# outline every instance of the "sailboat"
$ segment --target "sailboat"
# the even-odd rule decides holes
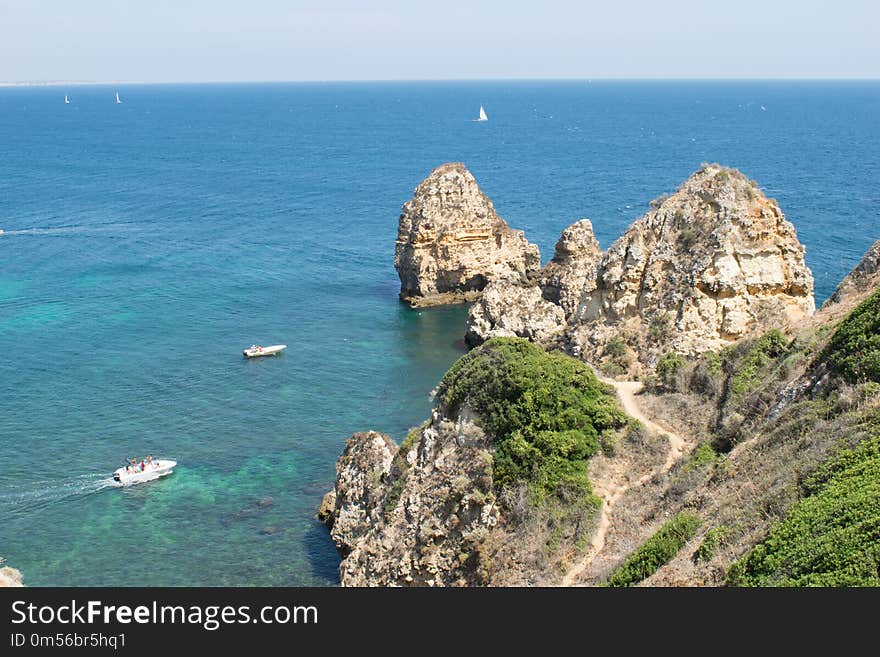
[[[481,122],[488,121],[488,118],[486,113],[482,105],[480,105],[479,114],[479,118],[476,120]]]
[[[115,100],[116,104],[121,104],[122,102],[119,96],[119,94],[120,93],[116,92],[116,96]]]
[[[70,101],[68,95],[65,95],[64,99],[64,103],[66,104],[70,104]]]

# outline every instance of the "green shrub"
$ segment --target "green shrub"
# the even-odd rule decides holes
[[[715,554],[716,550],[722,545],[730,534],[730,528],[723,525],[718,527],[711,529],[706,533],[703,540],[694,555],[694,560],[706,562],[711,560]]]
[[[725,350],[727,369],[734,370],[729,385],[729,392],[734,399],[738,399],[752,391],[757,387],[768,365],[774,360],[785,353],[788,348],[790,342],[778,329],[773,329],[756,340],[752,346],[742,358],[733,358],[735,351]]]
[[[709,373],[717,376],[722,374],[722,359],[720,353],[713,351],[706,351],[701,355],[701,359]]]
[[[663,313],[654,316],[650,319],[648,329],[648,337],[656,343],[663,343],[668,341],[672,335],[672,320],[669,313]]]
[[[454,414],[465,403],[478,414],[480,426],[494,439],[493,482],[502,489],[523,482],[527,482],[537,504],[546,495],[558,495],[562,487],[590,493],[586,460],[600,448],[600,435],[605,431],[622,429],[627,423],[627,416],[618,406],[610,388],[600,382],[586,364],[559,352],[547,353],[529,341],[517,338],[494,338],[458,360],[441,380],[437,395],[449,412]]]
[[[660,387],[664,388],[671,391],[675,391],[679,389],[678,381],[679,375],[685,364],[685,360],[683,356],[675,353],[667,353],[659,359],[655,369]]]
[[[810,495],[797,502],[790,510],[786,518],[772,526],[766,539],[730,568],[727,577],[728,583],[735,586],[880,586],[880,450],[880,431],[876,426],[878,418],[869,413],[866,418],[873,435],[851,450],[844,450],[821,466],[807,482],[805,486]]]
[[[678,552],[695,534],[701,523],[699,516],[691,511],[682,511],[666,523],[650,538],[615,569],[609,581],[610,586],[629,586],[642,581],[675,556]]]
[[[691,457],[681,469],[685,472],[689,472],[697,469],[703,466],[713,464],[719,460],[720,456],[715,450],[710,442],[702,441],[697,446],[692,453]]]
[[[618,359],[623,358],[626,354],[627,349],[624,340],[617,335],[609,340],[605,347],[605,354],[609,356],[613,359]]]
[[[851,382],[870,381],[880,382],[880,290],[879,288],[854,309],[840,324],[829,342],[826,354],[834,368],[845,378]]]

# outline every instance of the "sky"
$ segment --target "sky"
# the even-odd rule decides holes
[[[420,0],[132,0],[0,0],[0,81],[136,81],[145,82],[562,78],[880,78],[880,1],[876,0],[579,0],[434,0],[426,3]]]

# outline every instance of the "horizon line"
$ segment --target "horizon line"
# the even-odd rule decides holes
[[[833,82],[871,82],[880,81],[880,77],[820,77],[793,76],[789,77],[576,77],[509,77],[487,78],[397,78],[351,79],[338,78],[322,79],[213,80],[181,80],[177,81],[147,80],[15,80],[0,81],[0,88],[19,87],[82,86],[133,85],[200,85],[223,84],[323,84],[340,83],[351,84],[374,83],[420,83],[447,82],[470,83],[493,82],[588,82],[597,81],[602,82],[624,81],[639,82],[794,82],[798,81]]]

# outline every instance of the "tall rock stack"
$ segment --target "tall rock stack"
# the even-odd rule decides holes
[[[813,277],[804,260],[805,251],[792,224],[786,220],[776,201],[765,197],[757,185],[737,170],[708,164],[690,177],[671,197],[654,202],[655,207],[637,222],[605,252],[598,269],[595,289],[571,323],[573,340],[586,355],[599,356],[613,338],[623,338],[648,365],[666,351],[694,354],[721,347],[748,334],[792,325],[814,312]]]
[[[526,240],[522,231],[511,229],[496,212],[492,203],[480,190],[472,174],[460,163],[447,163],[435,169],[416,189],[413,198],[404,204],[400,218],[395,253],[395,266],[401,281],[400,298],[415,307],[470,301],[477,298],[490,281],[510,278],[521,279],[541,269],[538,248]]]

